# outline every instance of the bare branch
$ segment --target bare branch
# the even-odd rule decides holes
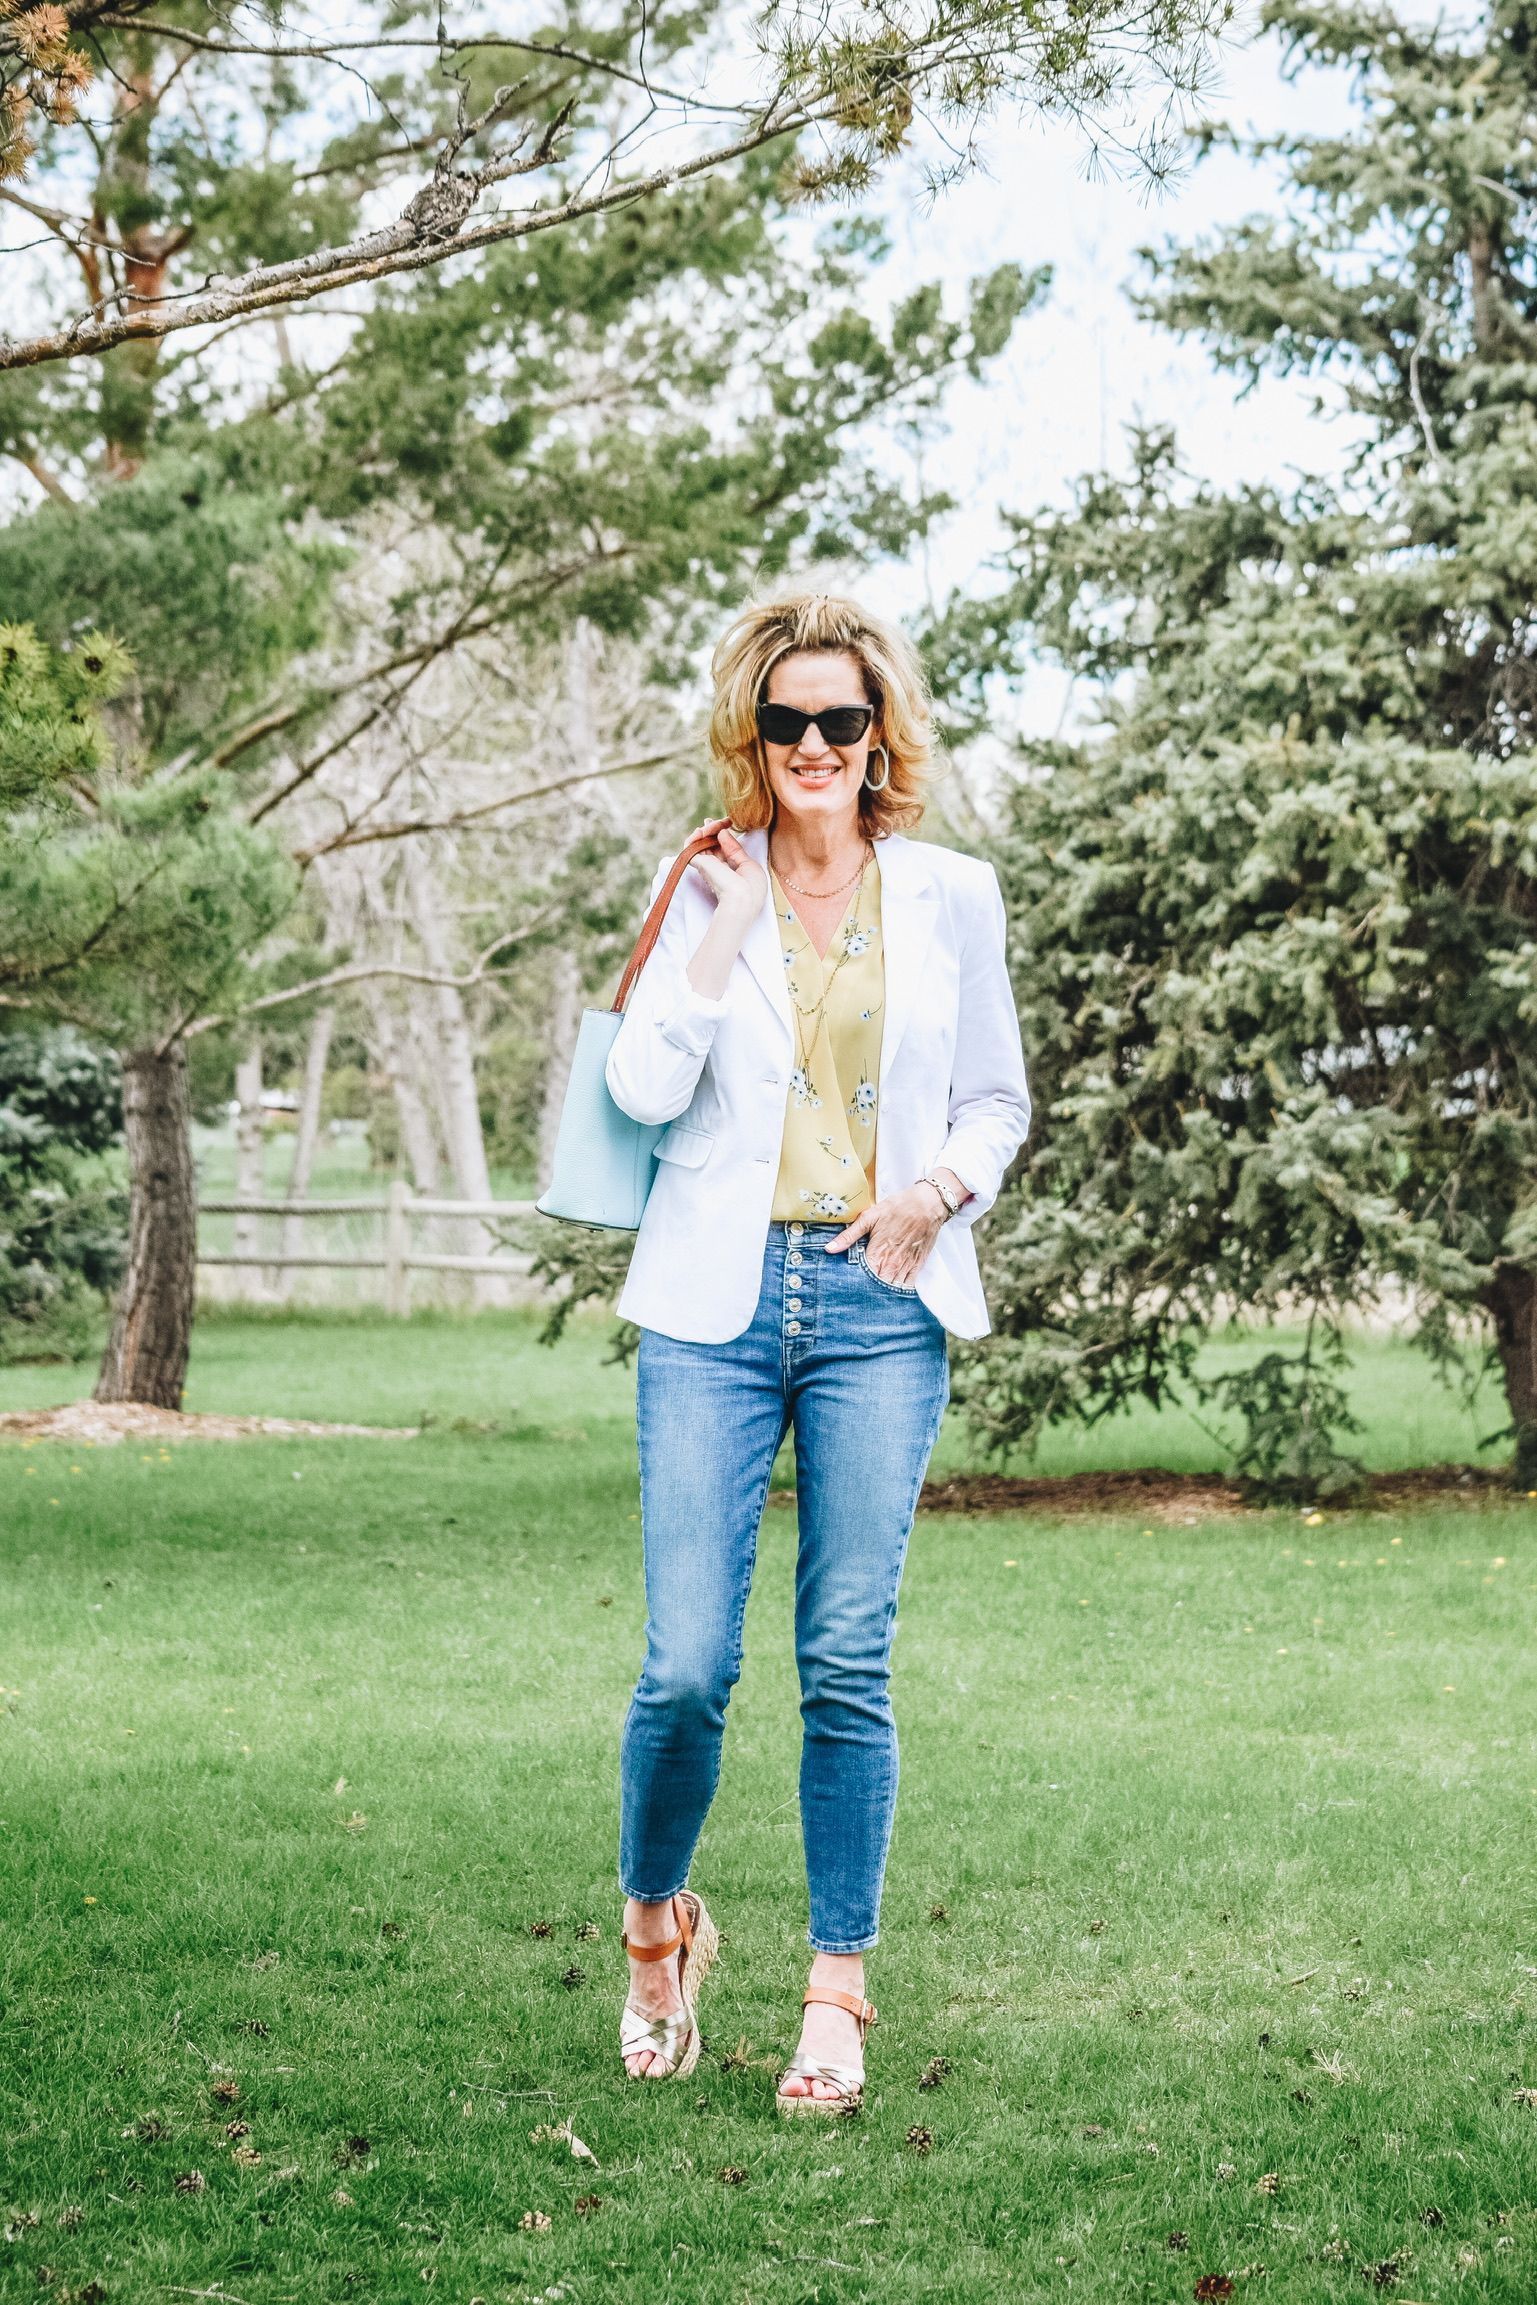
[[[75,500],[54,473],[31,453],[18,448],[12,448],[9,452],[15,461],[21,465],[52,500],[67,506],[74,506]]]
[[[406,657],[408,674],[321,751],[298,765],[284,784],[264,798],[251,813],[250,823],[257,824],[306,784],[327,764],[392,709],[434,662],[478,629],[485,629],[497,620],[483,613],[485,601],[505,563],[509,545],[498,556],[475,595],[444,632]]]
[[[317,753],[301,764],[283,785],[265,798],[251,812],[249,822],[257,824],[315,777],[318,772],[388,714],[423,676],[435,658],[435,653],[423,656],[400,680]]]
[[[370,665],[366,669],[310,691],[291,704],[272,707],[240,727],[207,757],[211,766],[225,768],[268,736],[278,733],[369,684],[438,654],[466,634],[455,626],[448,635],[436,635]],[[200,756],[195,749],[179,757],[173,766],[179,769],[190,765]],[[270,802],[273,806],[293,788],[285,786]]]
[[[44,224],[49,233],[67,247],[78,263],[93,307],[101,301],[102,279],[98,249],[115,252],[115,243],[97,233],[88,221],[75,218],[62,211],[45,208],[7,186],[0,186],[0,199]]]
[[[493,959],[513,946],[527,940],[558,920],[560,908],[552,907],[515,929],[504,933],[485,948],[467,974],[455,975],[391,963],[350,963],[305,982],[258,997],[236,1011],[199,1017],[184,1027],[179,1037],[190,1038],[231,1021],[235,1015],[246,1017],[331,989],[374,979],[393,978],[426,985],[468,989],[482,981]]]
[[[503,552],[464,610],[443,630],[361,670],[317,687],[291,704],[271,707],[242,726],[206,757],[213,767],[226,767],[257,744],[377,680],[436,659],[465,640],[495,628],[497,614],[479,613],[506,558]],[[262,803],[255,822],[306,781],[324,761],[318,760]],[[539,579],[540,591],[561,586],[591,563],[587,560]],[[205,755],[193,748],[179,757],[173,766],[181,770]]]
[[[226,766],[254,744],[316,710],[393,673],[409,669],[409,675],[318,754],[300,763],[284,784],[261,800],[249,819],[256,824],[307,783],[397,703],[430,665],[465,642],[497,629],[519,598],[533,592],[548,598],[595,564],[621,555],[593,553],[558,569],[546,570],[494,598],[494,586],[508,555],[503,549],[463,610],[444,630],[359,673],[311,694],[291,707],[275,707],[238,731],[210,757],[214,766]],[[177,767],[190,765],[196,753],[178,760]]]
[[[742,116],[751,108],[713,103],[689,93],[666,89],[604,57],[560,42],[493,35],[460,38],[390,33],[312,43],[250,42],[214,39],[174,25],[137,19],[130,24],[113,14],[96,18],[97,25],[111,29],[132,29],[212,54],[326,62],[347,53],[380,53],[401,50],[428,50],[443,56],[494,50],[530,55],[570,63],[693,109]]]
[[[553,795],[586,783],[676,762],[694,739],[684,738],[666,750],[598,767],[589,767],[561,778],[440,817],[396,820],[377,826],[349,826],[341,833],[293,853],[295,862],[305,868],[319,857],[344,849],[403,838],[414,834],[454,830],[482,820],[504,810]]]

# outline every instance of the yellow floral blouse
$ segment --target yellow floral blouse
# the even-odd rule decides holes
[[[777,875],[770,875],[795,1033],[795,1057],[787,1102],[781,1156],[771,1215],[773,1221],[843,1221],[874,1202],[878,1080],[884,994],[880,872],[872,853],[843,921],[820,959]]]

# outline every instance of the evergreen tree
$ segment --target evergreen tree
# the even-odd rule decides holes
[[[951,376],[993,358],[1044,279],[1007,265],[977,283],[959,312],[919,283],[879,328],[859,313],[855,293],[882,249],[870,225],[845,217],[800,257],[786,252],[783,163],[766,145],[640,197],[570,211],[532,242],[501,238],[354,290],[346,316],[258,304],[212,335],[151,334],[108,344],[94,360],[11,362],[0,377],[0,446],[33,475],[42,501],[0,529],[0,597],[54,649],[98,623],[127,641],[135,669],[113,717],[118,759],[100,789],[4,870],[0,908],[14,907],[9,1000],[107,1035],[121,1054],[135,1207],[125,1291],[100,1381],[101,1396],[178,1403],[186,1359],[195,1251],[184,1039],[189,1027],[291,986],[296,972],[264,941],[284,922],[295,886],[286,821],[310,806],[297,861],[381,832],[326,789],[327,769],[396,719],[422,675],[457,650],[505,638],[512,664],[551,650],[580,624],[647,644],[660,684],[680,683],[701,630],[751,578],[830,547],[854,559],[902,550],[942,503],[894,484],[869,450],[877,427],[936,408]],[[249,273],[347,238],[364,209],[420,174],[421,155],[494,97],[505,58],[477,46],[395,76],[377,120],[340,119],[329,72],[229,51],[221,18],[208,31],[159,16],[98,31],[113,68],[95,98],[88,195],[71,174],[69,119],[45,130],[23,192],[58,251],[116,309],[176,299],[187,276]],[[556,53],[484,123],[482,150],[517,114],[537,148],[555,120],[595,136],[613,104],[612,56]],[[385,537],[397,580],[373,622],[348,625],[337,606],[337,572]],[[656,25],[652,62],[699,27]],[[330,804],[334,829],[315,842],[315,801]]]
[[[1191,1383],[1201,1334],[1220,1311],[1311,1309],[1306,1348],[1203,1388],[1247,1416],[1241,1468],[1271,1493],[1318,1495],[1349,1480],[1337,1371],[1342,1316],[1388,1282],[1409,1293],[1423,1345],[1448,1366],[1470,1321],[1504,1375],[1518,1484],[1537,1488],[1537,789],[1531,764],[1537,679],[1537,249],[1533,243],[1537,9],[1500,0],[1475,23],[1414,28],[1378,10],[1271,0],[1266,22],[1294,57],[1353,70],[1360,116],[1347,135],[1279,138],[1290,189],[1279,213],[1152,259],[1145,307],[1248,381],[1269,373],[1317,377],[1319,411],[1351,411],[1363,443],[1344,479],[1222,492],[1186,480],[1168,435],[1138,438],[1130,478],[1084,480],[1071,510],[1018,521],[1000,596],[956,609],[939,641],[958,715],[979,712],[982,678],[1044,654],[1101,686],[1102,724],[1083,741],[1030,745],[1002,847],[1039,1120],[991,1239],[999,1336],[968,1377],[974,1412],[1002,1442]]]
[[[195,1207],[184,1029],[204,1007],[237,1005],[252,983],[252,956],[291,906],[296,873],[272,835],[248,826],[230,793],[208,769],[154,775],[128,746],[111,742],[102,715],[129,671],[120,647],[92,635],[70,650],[51,650],[27,627],[0,628],[0,1008],[29,1021],[61,1023],[121,1053],[122,1109],[132,1184],[127,1257],[98,1395],[179,1406],[194,1305]],[[23,1063],[0,1142],[10,1152],[13,1248],[20,1299],[48,1296],[36,1272],[48,1243],[36,1194],[60,1181],[41,1136],[52,1103],[60,1154],[96,1149],[99,1120],[84,1113],[67,1077],[83,1063],[72,1040],[52,1043],[39,1085]],[[84,1219],[61,1214],[57,1241],[74,1231],[63,1268],[104,1280],[108,1251]]]
[[[120,1278],[127,1198],[99,1158],[120,1134],[121,1110],[117,1069],[109,1054],[69,1027],[33,1028],[0,1025],[0,1361],[72,1357],[84,1348],[95,1324],[100,1298]]]
[[[115,1284],[121,1264],[124,1200],[96,1159],[115,1138],[120,1124],[119,1083],[111,1058],[70,1027],[41,1028],[7,1016],[7,979],[17,965],[0,927],[0,1360],[56,1355],[80,1349],[101,1291]],[[126,673],[121,651],[94,633],[69,652],[49,651],[27,627],[0,626],[0,849],[49,821],[57,825],[93,785],[111,750],[100,712]]]

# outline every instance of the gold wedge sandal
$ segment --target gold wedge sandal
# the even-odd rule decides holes
[[[626,2066],[626,2077],[650,2082],[686,2076],[696,2067],[702,2046],[696,2007],[697,1990],[718,1951],[718,1932],[700,1898],[685,1888],[672,1900],[679,1930],[661,1946],[630,1946],[625,1932],[621,1931],[621,1946],[634,1959],[651,1962],[677,1957],[682,2011],[650,2020],[627,2000],[621,2013],[620,2040],[622,2058],[648,2051],[665,2060],[665,2068],[632,2075]]]
[[[779,2113],[790,2115],[806,2113],[840,2116],[857,2112],[862,2102],[864,2086],[863,2069],[815,2061],[798,2051],[776,2085],[776,2103]],[[857,2018],[862,2051],[869,2030],[879,2019],[874,2005],[861,1996],[825,1986],[811,1985],[803,1994],[803,2006],[817,2003],[843,2007]],[[840,2092],[836,2097],[818,2097],[810,2093],[785,2095],[783,2083],[793,2078],[830,2083]]]

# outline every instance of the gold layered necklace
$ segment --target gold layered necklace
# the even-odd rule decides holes
[[[815,899],[829,897],[842,893],[861,879],[869,861],[868,852],[862,856],[861,863],[846,881],[826,891],[816,891],[808,889],[790,880],[776,869],[776,874],[783,887]]]
[[[871,860],[868,855],[854,877],[861,885],[853,905],[840,930],[842,950],[830,970],[818,955],[821,989],[817,1002],[808,1008],[796,999],[793,986],[786,988],[797,1017],[796,1037],[799,1066],[803,1075],[809,1072],[810,1051],[815,1047],[825,1015],[827,1001],[835,978],[850,957],[849,937],[858,931],[864,878]],[[806,949],[815,951],[803,923],[798,923],[806,940]],[[808,1040],[804,1023],[812,1019]],[[796,884],[781,881],[781,887],[792,887]],[[822,894],[842,893],[829,891]]]

